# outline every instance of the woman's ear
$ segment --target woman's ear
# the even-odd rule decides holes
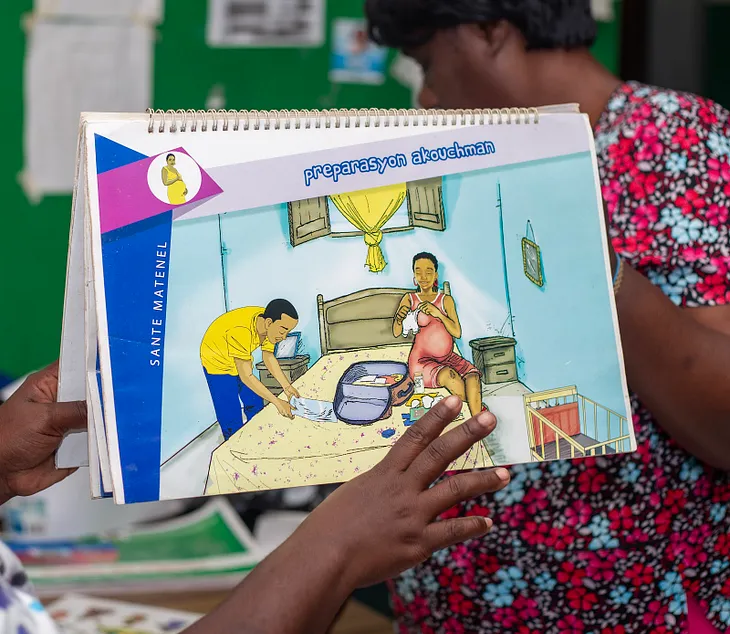
[[[479,29],[488,54],[493,57],[500,53],[509,40],[518,33],[516,27],[505,20],[499,20],[501,21],[478,24],[477,28]]]

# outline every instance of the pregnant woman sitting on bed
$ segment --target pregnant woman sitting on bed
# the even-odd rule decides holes
[[[423,252],[414,256],[412,266],[416,291],[404,295],[394,316],[393,333],[396,338],[403,334],[404,322],[410,313],[414,313],[418,328],[409,357],[409,374],[414,377],[419,373],[423,375],[424,387],[432,389],[442,387],[466,401],[472,416],[486,408],[482,405],[480,376],[476,367],[454,351],[454,340],[461,338],[461,327],[453,298],[439,291],[438,280],[438,260],[432,253]]]

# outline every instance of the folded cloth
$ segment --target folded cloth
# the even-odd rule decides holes
[[[322,401],[313,399],[292,397],[290,401],[292,408],[292,413],[297,416],[316,422],[339,422],[334,413],[334,407],[332,402]]]
[[[406,316],[402,324],[403,328],[403,337],[406,337],[412,332],[414,335],[418,333],[419,329],[417,318],[418,317],[419,309],[414,311],[410,311]]]

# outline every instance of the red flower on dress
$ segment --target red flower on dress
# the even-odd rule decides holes
[[[704,196],[698,193],[695,189],[691,189],[683,196],[677,196],[675,202],[676,206],[680,208],[685,215],[690,215],[699,210],[703,209],[707,204]]]
[[[586,525],[590,520],[592,516],[592,510],[591,506],[582,500],[576,500],[565,512],[566,524],[573,527]]]
[[[630,506],[624,506],[619,509],[615,508],[609,511],[610,528],[615,531],[626,531],[631,529],[634,525],[633,512]]]
[[[554,549],[560,551],[564,550],[576,540],[572,529],[566,526],[554,526],[545,540],[546,547],[547,546]]]
[[[722,182],[726,183],[730,182],[730,166],[725,159],[718,159],[713,157],[707,160],[708,177],[711,182],[716,184]]]
[[[665,624],[665,618],[668,611],[667,606],[663,605],[658,601],[651,601],[648,606],[647,610],[643,615],[642,620],[645,625],[653,626],[657,626]]]
[[[463,580],[462,575],[456,574],[451,568],[442,568],[440,575],[438,577],[438,582],[441,587],[450,589],[457,592],[462,586],[462,582]]]
[[[636,208],[631,218],[631,222],[639,229],[645,230],[658,221],[659,217],[659,212],[657,206],[650,204],[642,205]]]
[[[563,634],[582,634],[585,630],[585,625],[581,619],[573,615],[567,615],[558,621],[559,631]]]
[[[583,580],[586,576],[586,571],[582,568],[578,568],[575,564],[570,561],[567,561],[562,564],[557,574],[557,579],[559,583],[568,586],[581,586]]]
[[[626,576],[627,580],[637,587],[650,584],[653,579],[653,568],[640,563],[636,563],[629,568],[626,572]]]
[[[688,150],[699,143],[699,137],[697,133],[694,129],[686,127],[678,127],[672,139],[672,144],[679,147],[684,150]]]
[[[571,608],[577,611],[586,611],[591,609],[598,601],[597,595],[583,587],[570,588],[566,594],[566,598],[568,603]]]
[[[473,611],[474,605],[472,601],[468,599],[460,592],[456,592],[449,595],[448,600],[451,612],[465,616],[469,614]]]
[[[510,607],[503,607],[495,610],[494,616],[494,620],[506,629],[506,631],[510,631],[520,622],[514,609]]]
[[[521,537],[529,544],[535,545],[538,544],[544,544],[547,536],[550,530],[550,526],[544,522],[538,524],[530,521],[531,522],[526,522],[525,527],[521,532]]]
[[[717,543],[715,549],[719,553],[724,557],[730,558],[730,534],[724,533],[718,537]]]
[[[587,469],[578,476],[578,486],[581,493],[585,494],[598,493],[603,487],[606,482],[606,475],[593,469]]]

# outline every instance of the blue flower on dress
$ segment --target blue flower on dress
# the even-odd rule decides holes
[[[688,164],[687,157],[675,152],[670,154],[670,155],[666,161],[666,170],[674,176],[677,177],[686,169]]]
[[[647,87],[641,87],[634,91],[634,95],[639,98],[643,98],[647,97],[651,94],[652,90],[651,88]]]
[[[610,100],[608,104],[608,110],[612,111],[621,110],[626,102],[626,95],[617,95]]]
[[[440,585],[434,574],[429,571],[421,580],[421,584],[428,592],[432,593],[436,593],[440,589]]]
[[[494,499],[506,505],[510,505],[518,503],[522,500],[525,494],[525,489],[523,483],[519,480],[512,479],[512,480],[505,488],[494,494]]]
[[[710,516],[713,522],[719,523],[725,518],[727,511],[727,507],[723,504],[718,503],[711,506],[710,512]]]
[[[641,475],[641,471],[637,464],[632,462],[628,462],[622,468],[619,473],[619,477],[623,480],[630,483],[636,483]]]
[[[683,217],[681,221],[678,221],[672,229],[672,236],[678,244],[685,245],[698,240],[702,234],[705,224],[701,219],[695,218]]]
[[[557,586],[557,581],[547,572],[543,572],[535,578],[534,582],[537,587],[544,591],[551,591]]]
[[[671,599],[668,607],[670,612],[675,615],[679,615],[686,614],[687,610],[687,599],[686,595],[682,589],[681,593],[674,595]]]
[[[483,599],[497,607],[507,607],[513,604],[514,598],[511,586],[504,583],[492,584],[488,585],[483,594]]]
[[[710,607],[712,612],[716,613],[719,619],[726,625],[730,625],[730,600],[722,596],[715,596],[711,602]]]
[[[711,131],[708,136],[707,145],[712,152],[717,155],[725,155],[730,154],[730,139],[727,137]]]
[[[679,111],[680,107],[679,101],[675,95],[667,93],[659,93],[651,98],[652,103],[660,107],[664,113],[671,115]]]
[[[571,468],[570,462],[566,460],[562,460],[560,461],[554,461],[548,464],[548,469],[553,476],[558,477],[565,477],[569,472]]]
[[[399,594],[407,603],[411,603],[415,598],[415,592],[418,587],[418,582],[416,578],[414,570],[407,570],[396,581],[396,586]]]
[[[711,225],[706,225],[703,229],[701,234],[700,241],[707,244],[711,244],[716,242],[719,238],[719,231],[715,226]]]
[[[597,135],[595,139],[595,144],[597,153],[602,153],[609,147],[618,143],[619,138],[619,134],[617,130],[612,130],[612,131],[602,134]]]
[[[450,558],[450,552],[448,548],[447,549],[443,549],[434,553],[433,557],[434,561],[438,563],[440,566],[444,566]]]
[[[689,482],[696,482],[702,474],[704,470],[701,464],[695,458],[688,458],[682,465],[679,476],[682,481]]]
[[[676,571],[669,571],[659,583],[659,587],[664,594],[668,597],[671,597],[681,592],[683,592],[681,576]]]
[[[689,267],[678,267],[670,272],[668,276],[656,271],[649,271],[647,275],[649,279],[654,285],[659,286],[666,296],[677,305],[681,304],[681,299],[688,287],[699,282],[699,276]]]
[[[659,583],[659,587],[663,594],[670,599],[669,610],[672,614],[677,615],[685,614],[687,607],[687,601],[685,592],[682,585],[682,579],[679,573],[670,570]]]
[[[714,560],[710,567],[710,572],[713,574],[718,574],[723,571],[730,567],[730,561],[724,560]]]
[[[673,227],[683,220],[684,216],[680,208],[672,205],[669,205],[661,210],[661,220],[664,225],[671,227]]]
[[[633,592],[625,585],[619,585],[612,590],[610,594],[610,600],[619,605],[627,605],[631,600],[633,596]]]
[[[527,588],[528,584],[523,578],[523,574],[521,569],[515,566],[512,566],[508,568],[502,568],[497,571],[497,577],[504,583],[519,590],[523,590]]]
[[[610,522],[607,518],[600,515],[596,515],[592,519],[591,523],[588,528],[593,537],[589,545],[589,550],[597,550],[607,548],[617,548],[619,544],[618,539],[610,534]]]

